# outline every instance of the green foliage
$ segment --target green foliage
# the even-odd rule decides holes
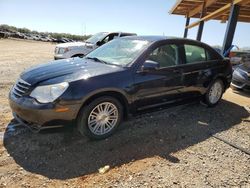
[[[11,32],[18,32],[28,34],[35,34],[45,36],[49,36],[58,39],[62,38],[66,38],[75,40],[79,41],[83,41],[92,36],[90,35],[84,36],[78,35],[74,35],[67,33],[60,33],[44,32],[39,32],[34,30],[30,31],[32,30],[25,28],[18,28],[13,26],[5,25],[7,24],[4,24],[0,25],[0,31]]]

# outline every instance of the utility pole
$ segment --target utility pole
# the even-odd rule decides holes
[[[86,23],[82,23],[82,35],[85,36],[86,36]]]

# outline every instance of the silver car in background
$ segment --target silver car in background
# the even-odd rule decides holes
[[[54,59],[64,59],[74,57],[82,57],[84,56],[95,49],[108,42],[116,38],[128,36],[132,36],[136,35],[135,33],[115,32],[110,33],[106,32],[101,32],[94,35],[84,42],[72,42],[64,43],[56,45],[54,56]]]

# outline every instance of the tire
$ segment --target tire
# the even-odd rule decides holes
[[[123,115],[123,108],[120,102],[116,99],[112,97],[106,96],[102,97],[101,97],[94,100],[89,104],[84,106],[79,113],[77,121],[77,128],[80,133],[87,136],[91,139],[97,140],[104,139],[112,135],[121,123]],[[108,115],[109,113],[110,111],[110,115]]]
[[[225,87],[224,84],[221,79],[217,79],[211,83],[204,97],[204,101],[207,106],[209,107],[213,107],[217,105],[221,98],[224,92]]]

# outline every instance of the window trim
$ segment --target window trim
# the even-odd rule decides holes
[[[158,43],[155,43],[157,44],[151,46],[148,50],[147,54],[145,55],[144,62],[146,61],[151,53],[155,50],[161,46],[168,45],[175,45],[177,48],[178,56],[178,60],[176,65],[174,65],[166,67],[160,67],[156,70],[162,70],[164,69],[177,67],[181,65],[183,65],[183,61],[182,52],[183,54],[181,47],[182,49],[182,45],[179,43],[175,41],[162,41]],[[142,67],[144,63],[141,65]]]
[[[190,41],[186,42],[187,41],[183,42],[182,41],[181,45],[183,49],[182,57],[183,59],[183,64],[188,65],[200,64],[202,62],[190,63],[186,63],[186,58],[184,45],[191,45],[195,46],[200,47],[206,50],[206,52],[210,53],[216,58],[214,59],[208,60],[207,53],[206,56],[206,62],[211,62],[222,61],[223,59],[223,57],[214,49],[210,46],[205,44],[206,43],[198,43],[194,41]]]

